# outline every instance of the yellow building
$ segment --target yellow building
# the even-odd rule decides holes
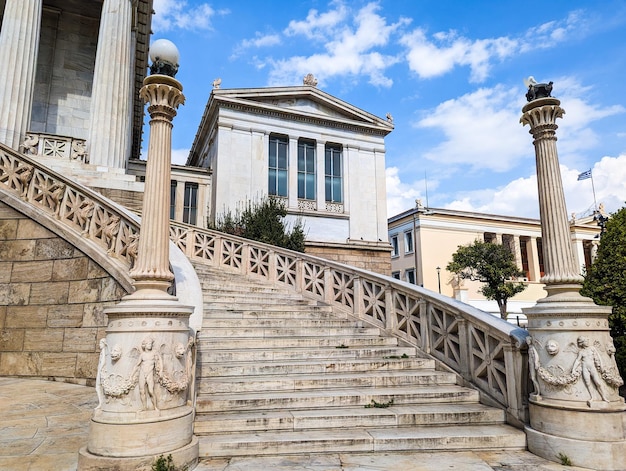
[[[543,261],[540,220],[534,219],[423,207],[419,201],[416,207],[388,219],[389,240],[392,246],[392,276],[457,299],[498,316],[499,312],[495,301],[487,301],[479,291],[481,283],[468,280],[459,281],[446,267],[459,246],[471,244],[476,239],[505,244],[514,253],[518,267],[526,274],[522,280],[528,285],[527,289],[510,300],[507,307],[511,319],[525,321],[520,308],[531,306],[546,294],[540,281],[543,271]],[[593,217],[570,220],[570,233],[577,265],[583,273],[592,260],[600,230]]]

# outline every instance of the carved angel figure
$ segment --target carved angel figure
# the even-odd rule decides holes
[[[22,145],[24,154],[31,155],[36,155],[38,152],[39,136],[34,134],[26,134],[25,138]]]
[[[596,366],[597,364],[601,369],[601,362],[599,353],[595,347],[589,345],[589,339],[580,335],[577,339],[577,343],[579,350],[578,355],[572,367],[572,373],[580,369],[586,387],[590,395],[590,399],[593,400],[593,396],[592,385],[596,388],[603,401],[609,402]]]

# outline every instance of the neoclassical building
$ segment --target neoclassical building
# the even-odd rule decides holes
[[[528,285],[526,290],[508,301],[508,311],[515,316],[520,313],[521,308],[531,306],[546,294],[540,279],[544,274],[540,220],[536,219],[424,207],[419,200],[416,207],[389,218],[389,239],[392,246],[392,276],[463,301],[488,312],[499,313],[495,301],[487,301],[479,291],[481,283],[465,280],[459,285],[455,277],[445,269],[459,246],[469,244],[476,240],[505,244],[514,253],[518,266],[525,274],[523,281]],[[592,217],[570,220],[570,236],[574,248],[575,262],[581,273],[590,265],[597,245],[600,229]]]
[[[192,147],[187,165],[212,169],[210,217],[213,221],[227,210],[234,211],[248,201],[269,195],[284,200],[291,221],[300,217],[307,232],[307,252],[389,274],[389,250],[386,223],[385,150],[384,137],[394,129],[390,118],[382,119],[341,100],[317,88],[313,79],[300,86],[241,89],[213,89]]]

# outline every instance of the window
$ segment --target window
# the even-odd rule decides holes
[[[298,198],[312,200],[316,200],[316,176],[315,172],[316,148],[316,144],[314,141],[300,140],[298,144]]]
[[[391,274],[394,279],[396,279],[400,280],[400,272],[398,271],[393,271],[395,272],[391,272],[393,273]]]
[[[176,219],[175,218],[176,194],[177,182],[176,180],[171,180],[170,197],[170,219],[172,220]]]
[[[404,237],[405,251],[406,254],[411,253],[414,251],[413,240],[413,231],[409,231],[404,233]]]
[[[542,239],[537,237],[536,241],[537,247],[538,261],[539,265],[540,275],[542,277],[545,275],[543,249],[542,243]]]
[[[335,145],[326,145],[325,152],[325,201],[330,202],[343,203],[342,192],[342,153],[341,146]]]
[[[392,246],[392,251],[391,255],[392,257],[396,257],[399,255],[398,244],[398,237],[399,236],[395,235],[390,238],[390,242]]]
[[[530,280],[530,276],[529,253],[529,248],[530,240],[525,237],[520,237],[520,250],[521,254],[522,270],[525,274],[525,277]]]
[[[190,224],[195,225],[197,220],[197,207],[198,185],[197,183],[190,182],[186,182],[185,185],[184,199],[183,216],[183,222]]]
[[[287,172],[288,166],[288,138],[281,136],[277,136],[271,135],[269,141],[269,156],[268,189],[269,195],[281,196],[286,197],[288,194],[288,176]]]
[[[414,269],[407,269],[405,272],[405,280],[410,283],[413,284],[415,284],[415,273]]]

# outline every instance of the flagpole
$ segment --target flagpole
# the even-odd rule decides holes
[[[598,210],[596,199],[596,196],[595,187],[593,179],[593,175],[591,172],[591,179],[592,187],[594,202],[594,209],[596,213]]]

